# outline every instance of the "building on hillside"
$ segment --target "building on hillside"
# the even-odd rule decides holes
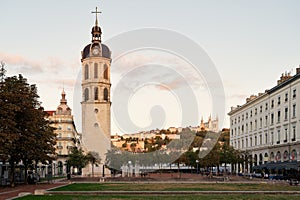
[[[67,105],[66,94],[63,89],[61,96],[60,104],[55,111],[47,111],[48,115],[49,113],[48,119],[50,122],[51,126],[55,128],[54,132],[56,133],[57,137],[57,142],[55,146],[57,156],[55,161],[53,161],[52,172],[53,170],[53,175],[61,175],[67,173],[66,165],[66,161],[71,150],[75,147],[79,148],[81,144],[81,135],[77,132],[73,117],[71,108]],[[40,171],[40,175],[44,176],[42,171]]]
[[[176,127],[169,127],[168,129],[171,133],[175,133],[179,131],[178,130]]]
[[[140,140],[145,140],[147,138],[149,139],[156,136],[156,133],[150,131],[146,132],[142,132],[130,134],[125,134],[121,137],[125,139],[132,138],[138,138]]]
[[[293,76],[287,73],[283,74],[277,82],[277,85],[263,93],[259,93],[258,96],[251,95],[250,97],[246,99],[246,103],[240,106],[232,107],[230,112],[228,114],[230,117],[230,145],[236,149],[246,153],[250,156],[250,162],[245,163],[245,166],[237,166],[237,171],[243,171],[248,172],[253,170],[253,165],[255,170],[259,165],[267,168],[272,165],[280,164],[283,168],[285,163],[290,163],[290,167],[294,167],[297,163],[299,159],[300,147],[300,106],[298,105],[300,101],[300,67],[296,69],[296,74]],[[296,164],[294,166],[291,163]]]
[[[198,131],[202,131],[204,130],[206,131],[219,132],[219,130],[218,117],[215,118],[217,119],[212,120],[211,115],[206,123],[205,121],[204,123],[203,116],[200,123],[200,127],[199,127]]]

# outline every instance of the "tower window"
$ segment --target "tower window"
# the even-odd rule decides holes
[[[94,100],[98,100],[99,92],[97,91],[99,91],[97,86],[96,88],[95,86],[94,91]]]
[[[103,94],[104,96],[103,97],[105,101],[108,101],[108,89],[106,88],[104,88]]]
[[[94,78],[98,78],[98,65],[96,62],[94,65]]]
[[[88,88],[85,88],[84,93],[84,101],[88,101],[89,99],[89,92]]]
[[[89,77],[89,67],[86,63],[84,72],[85,78],[86,81]]]
[[[104,66],[104,74],[103,77],[104,75],[104,79],[108,79],[108,66],[106,63]]]

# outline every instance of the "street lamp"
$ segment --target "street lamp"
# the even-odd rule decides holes
[[[131,161],[128,161],[128,177],[130,177],[130,171]]]
[[[199,160],[196,160],[197,173],[198,175],[199,171],[198,173],[198,168]]]

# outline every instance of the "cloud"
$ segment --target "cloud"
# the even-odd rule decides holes
[[[245,99],[249,96],[241,94],[240,94],[232,94],[234,95],[230,95],[226,98],[233,99]]]
[[[32,60],[26,58],[20,55],[15,54],[15,55],[4,53],[0,52],[0,59],[5,62],[8,67],[11,68],[18,69],[18,71],[22,72],[26,72],[28,71],[32,73],[40,73],[44,71],[41,64],[39,62]]]
[[[128,75],[132,77],[122,84],[127,85],[128,88],[135,88],[136,86],[145,84],[148,81],[157,83],[156,88],[160,90],[172,90],[181,88],[189,85],[190,87],[207,88],[207,84],[203,78],[192,65],[188,63],[181,58],[175,55],[159,51],[157,52],[155,51],[144,50],[140,52],[131,52],[113,61],[112,66],[112,74],[120,76],[119,80],[121,80]],[[134,76],[129,75],[134,72]]]
[[[184,83],[185,81],[181,79],[174,79],[166,83],[161,83],[163,84],[156,85],[156,89],[157,88],[160,90],[174,90],[179,88],[184,85]]]
[[[51,83],[53,85],[57,85],[62,87],[66,87],[73,88],[75,84],[76,80],[74,79],[66,79],[63,78],[59,79],[50,79],[34,80],[40,83],[41,84],[47,84]]]
[[[65,62],[58,58],[54,57],[49,57],[44,60],[35,60],[16,54],[9,54],[1,52],[0,53],[0,60],[5,62],[7,67],[11,70],[18,73],[23,73],[28,74],[26,73],[34,74],[47,73],[51,73],[56,74],[63,70],[71,68],[75,63],[72,63],[72,65],[69,65]]]

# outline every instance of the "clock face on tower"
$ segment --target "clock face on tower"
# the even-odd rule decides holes
[[[94,47],[92,50],[93,55],[97,56],[98,55],[100,54],[100,49],[98,47]]]

